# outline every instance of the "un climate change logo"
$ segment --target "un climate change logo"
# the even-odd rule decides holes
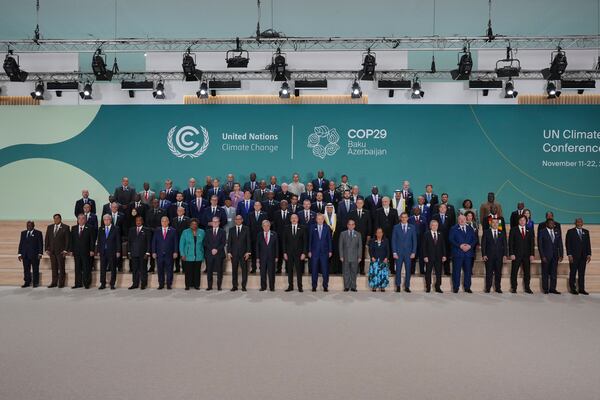
[[[171,152],[178,158],[187,158],[185,157],[195,158],[200,156],[207,150],[209,143],[209,138],[208,131],[202,126],[200,126],[202,132],[203,138],[202,144],[195,140],[190,139],[200,135],[200,132],[194,126],[182,126],[176,133],[177,126],[173,126],[169,131],[167,137],[167,144]]]
[[[312,154],[322,159],[323,159],[327,156],[333,156],[341,147],[337,144],[340,138],[335,128],[331,129],[324,125],[315,127],[313,132],[308,137],[307,147],[312,149]]]

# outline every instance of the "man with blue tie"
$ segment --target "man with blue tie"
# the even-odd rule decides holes
[[[453,292],[457,294],[460,287],[461,269],[464,274],[463,288],[466,293],[472,293],[471,289],[472,261],[475,255],[474,251],[477,240],[474,229],[466,225],[466,217],[461,214],[458,218],[458,224],[453,226],[450,230],[449,239],[452,247],[453,265],[452,272]],[[442,205],[439,210],[441,212],[444,205]]]
[[[39,266],[43,251],[43,241],[41,231],[35,229],[35,225],[33,221],[27,221],[26,226],[26,230],[21,232],[20,240],[18,250],[18,260],[23,263],[24,275],[24,284],[20,287],[25,288],[33,285],[34,288],[39,286]]]
[[[171,289],[173,280],[173,260],[177,258],[178,254],[178,241],[177,234],[174,228],[169,227],[169,219],[166,215],[161,218],[161,227],[156,229],[152,239],[152,256],[157,262],[157,269],[159,285],[158,289],[160,290],[164,288],[165,284],[165,275],[166,277],[167,289]]]
[[[312,185],[315,192],[324,192],[328,189],[329,185],[329,181],[324,177],[324,171],[320,169],[317,173],[317,178],[312,180]]]
[[[309,233],[309,254],[312,277],[312,291],[316,292],[318,281],[319,271],[321,272],[323,281],[322,283],[324,292],[328,292],[329,270],[329,259],[332,255],[332,236],[330,228],[324,222],[324,214],[317,214],[315,224],[308,225]]]
[[[200,221],[202,217],[202,214],[205,208],[208,207],[208,201],[203,198],[203,191],[200,187],[195,190],[195,196],[188,204],[190,218],[195,218]]]
[[[553,294],[562,294],[556,289],[557,281],[557,267],[559,262],[562,262],[564,249],[561,234],[556,227],[554,219],[548,219],[545,224],[544,228],[538,231],[538,249],[540,254],[542,267],[542,289],[544,294],[552,293]]]
[[[341,226],[346,227],[348,219],[348,214],[356,209],[356,204],[350,200],[350,190],[343,190],[343,198],[338,202],[337,207],[337,215]]]
[[[276,275],[275,271],[279,253],[279,241],[277,233],[270,230],[271,224],[269,220],[262,220],[262,230],[259,234],[256,240],[256,251],[257,263],[260,268],[260,278],[261,284],[260,291],[265,291],[267,288],[267,280],[270,291],[275,291],[275,281]]]
[[[415,227],[407,222],[409,218],[407,212],[402,212],[400,216],[400,223],[394,226],[393,230],[391,243],[393,256],[396,261],[396,274],[395,278],[396,292],[401,292],[401,273],[403,264],[405,271],[405,291],[410,294],[410,281],[412,265],[412,261],[415,257],[417,248],[417,236]]]
[[[115,289],[117,270],[117,260],[120,256],[121,242],[121,233],[119,229],[112,224],[112,219],[110,215],[103,215],[103,227],[99,228],[96,252],[100,257],[100,285],[99,289],[102,290],[106,288],[106,271],[110,269],[111,275],[110,285],[111,291]]]
[[[225,191],[220,187],[220,183],[219,179],[215,178],[212,182],[212,188],[208,191],[208,195],[209,199],[213,196],[216,196],[218,200],[218,206],[221,207],[224,205],[225,195]]]
[[[171,201],[167,199],[167,195],[165,191],[161,191],[159,194],[159,207],[165,211],[166,212],[168,212],[172,202]],[[174,201],[176,200],[175,198]]]
[[[255,201],[251,198],[253,193],[249,190],[244,191],[244,192],[244,198],[238,203],[236,211],[236,215],[241,215],[246,226],[248,225],[248,217],[250,213],[254,211],[254,205]]]

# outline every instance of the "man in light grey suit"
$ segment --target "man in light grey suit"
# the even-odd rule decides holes
[[[344,285],[344,291],[351,291],[356,292],[357,290],[356,286],[358,269],[362,253],[362,241],[361,234],[355,230],[355,220],[349,219],[347,223],[347,230],[342,232],[340,235],[339,245],[340,261],[342,262],[342,266]]]
[[[149,207],[152,205],[152,202],[156,196],[154,191],[150,190],[150,185],[148,182],[144,182],[143,187],[145,189],[139,192],[141,198],[141,202]]]

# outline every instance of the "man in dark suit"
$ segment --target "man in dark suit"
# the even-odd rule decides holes
[[[244,191],[244,199],[240,201],[237,205],[236,211],[236,215],[241,215],[243,219],[245,225],[248,225],[248,217],[254,210],[254,205],[255,201],[251,198],[253,194],[249,191]]]
[[[417,237],[416,228],[408,223],[409,216],[407,212],[402,212],[400,216],[400,223],[394,226],[392,236],[390,241],[394,258],[396,262],[397,271],[395,280],[396,292],[400,292],[401,288],[401,272],[403,264],[405,271],[405,291],[410,293],[410,281],[412,265],[412,260],[416,257],[417,247]]]
[[[127,177],[122,178],[121,186],[115,188],[114,195],[116,202],[120,204],[120,211],[127,215],[129,212],[129,205],[134,201],[136,192],[135,188],[129,186],[129,181]]]
[[[151,230],[143,225],[144,220],[139,214],[135,219],[135,226],[131,227],[128,233],[128,256],[130,261],[132,272],[132,284],[128,289],[134,289],[141,288],[143,291],[147,286],[148,279],[147,268],[147,260],[151,252],[151,241],[152,237]]]
[[[508,248],[506,234],[505,230],[499,230],[498,218],[494,218],[491,223],[490,229],[484,230],[482,236],[481,245],[482,259],[485,263],[486,274],[485,275],[485,292],[490,293],[493,281],[496,293],[502,294],[501,286],[502,270],[504,261],[508,258]]]
[[[453,261],[452,278],[452,282],[453,292],[457,294],[460,287],[461,277],[461,271],[463,274],[463,288],[466,293],[472,293],[471,288],[471,281],[473,262],[475,255],[475,246],[477,242],[477,238],[474,229],[466,225],[466,217],[461,214],[458,218],[458,224],[453,226],[450,230],[449,238],[452,248]],[[441,205],[440,213],[445,206]]]
[[[248,261],[251,255],[251,247],[250,230],[247,226],[243,225],[243,217],[238,214],[235,218],[235,226],[230,228],[227,239],[227,248],[228,256],[231,261],[232,267],[232,286],[231,291],[236,291],[238,288],[238,270],[241,269],[242,273],[242,291],[246,291],[248,276]]]
[[[149,182],[144,182],[143,185],[143,190],[139,192],[141,199],[142,203],[143,203],[149,207],[151,206],[152,202],[156,197],[156,193],[150,189],[150,185]]]
[[[340,200],[340,195],[338,191],[336,191],[336,186],[335,182],[332,180],[328,182],[328,187],[326,191],[324,191],[324,195],[323,200],[324,198],[325,203],[329,203],[333,204],[336,211],[337,213],[337,210],[338,204],[341,199]]]
[[[168,198],[167,200],[167,195],[165,191],[161,191],[159,194],[159,205],[161,209],[165,210],[166,214],[168,211],[172,203]],[[172,200],[176,202],[176,199]],[[173,197],[177,196],[175,194]]]
[[[76,218],[79,214],[83,213],[83,206],[86,204],[90,204],[91,208],[91,212],[95,214],[96,212],[96,205],[94,200],[90,198],[89,197],[89,192],[87,189],[83,189],[85,190],[82,190],[82,198],[76,201],[74,209],[74,214]]]
[[[102,211],[101,216],[105,215],[106,214],[111,214],[111,207],[112,203],[116,202],[115,196],[111,195],[109,195],[108,199],[108,203],[104,204],[102,208]]]
[[[275,198],[275,193],[269,190],[267,190],[267,199],[262,201],[262,210],[267,213],[268,217],[268,218],[272,223],[274,215],[274,214],[279,208],[279,203]]]
[[[145,221],[147,209],[150,207],[142,202],[141,194],[137,193],[135,196],[134,201],[130,204],[129,211],[129,218],[131,222],[130,226],[135,224],[135,220],[137,216],[141,216]]]
[[[373,186],[371,190],[371,195],[368,196],[365,200],[365,208],[369,210],[373,213],[377,209],[382,207],[382,196],[379,195],[377,186]]]
[[[438,197],[437,195],[433,193],[433,188],[432,184],[427,184],[425,187],[425,193],[421,196],[423,196],[425,200],[425,204],[429,207],[430,211],[437,203],[438,205]]]
[[[163,209],[159,207],[159,199],[153,199],[151,209],[147,213],[147,219],[146,224],[150,231],[151,241],[153,235],[157,228],[161,227],[161,220],[163,216],[166,216],[166,213]],[[155,267],[156,261],[154,257],[150,257],[150,267],[148,271],[149,273],[153,273],[155,271]]]
[[[371,215],[368,211],[364,209],[364,199],[358,198],[355,204],[356,208],[348,213],[346,219],[353,219],[356,225],[355,230],[361,234],[362,244],[361,260],[359,263],[359,272],[361,275],[365,275],[365,249],[372,233],[372,226]]]
[[[279,201],[283,200],[287,200],[290,204],[293,193],[289,191],[289,187],[287,183],[282,183],[281,188],[280,190],[276,192],[276,199]]]
[[[205,208],[208,207],[209,203],[206,199],[203,198],[203,191],[200,187],[195,190],[195,196],[188,204],[189,214],[190,218],[196,218],[199,222],[202,218],[202,214]]]
[[[172,203],[176,201],[176,196],[178,192],[173,186],[173,183],[171,179],[167,179],[166,181],[165,179],[165,188],[162,190],[164,191],[166,196],[165,199]]]
[[[455,209],[454,206],[449,203],[449,197],[447,193],[442,193],[441,198],[441,203],[435,204],[432,208],[432,213],[434,214],[438,214],[439,212],[439,208],[442,204],[446,205],[446,213],[450,221],[451,226],[455,225],[456,223],[456,218],[457,214]]]
[[[286,228],[290,223],[291,214],[288,209],[288,204],[286,200],[284,200],[279,204],[280,208],[278,211],[274,211],[271,216],[272,225],[272,229],[276,232],[279,242],[279,247],[278,245],[279,253],[277,256],[278,259],[276,272],[281,274],[284,259],[283,254],[283,244],[284,232]],[[286,261],[286,271],[290,268]]]
[[[313,188],[313,185],[310,181],[306,184],[306,188],[305,192],[301,193],[299,201],[303,203],[306,199],[310,200],[311,204],[315,201],[316,197],[316,193]]]
[[[108,214],[103,217],[103,227],[99,228],[97,241],[96,252],[100,257],[100,284],[99,289],[102,290],[106,288],[106,273],[109,269],[111,273],[110,286],[111,290],[115,289],[117,270],[117,259],[120,258],[121,246],[121,234],[119,229],[112,225],[111,218]]]
[[[447,247],[446,252],[447,256],[446,260],[443,264],[443,269],[446,276],[451,276],[450,267],[450,261],[452,253],[451,248],[451,244],[449,239],[450,229],[454,226],[450,224],[450,219],[446,213],[447,209],[445,205],[442,205],[439,209],[439,213],[432,216],[432,220],[436,220],[439,225],[438,229],[442,234],[445,239],[445,242]]]
[[[236,183],[239,185],[235,180],[235,178],[233,174],[229,173],[226,177],[226,181],[222,187],[225,192],[225,198],[226,198],[230,197],[230,193],[235,190],[234,189]]]
[[[69,249],[70,231],[69,227],[62,222],[61,214],[54,214],[53,219],[54,224],[48,225],[46,231],[44,248],[50,258],[52,274],[52,280],[48,288],[53,288],[58,286],[60,288],[64,287],[66,275],[65,270],[65,257]]]
[[[217,203],[220,208],[224,205],[225,195],[225,191],[220,187],[220,183],[219,179],[215,178],[212,182],[212,186],[210,190],[209,188],[208,194],[208,198],[212,198],[210,197],[215,196],[217,197]]]
[[[509,254],[512,262],[511,269],[511,293],[516,293],[517,289],[517,277],[519,268],[523,267],[523,284],[524,292],[529,294],[533,293],[530,288],[530,267],[531,263],[534,259],[534,243],[535,241],[533,229],[530,230],[526,227],[527,219],[525,215],[520,215],[517,221],[517,227],[511,228],[509,236]]]
[[[258,184],[256,180],[257,178],[256,173],[252,172],[251,174],[250,172],[249,178],[250,180],[243,185],[243,190],[244,192],[249,191],[252,195],[257,188],[258,190]]]
[[[554,216],[553,212],[549,211],[547,211],[545,215],[546,219],[546,220],[542,221],[538,226],[538,234],[539,236],[539,232],[545,229],[546,229],[547,221],[549,220],[553,220],[554,222],[554,229],[557,230],[561,237],[562,237],[562,227],[560,223],[559,222],[554,220]]]
[[[210,223],[210,227],[206,229],[206,233],[204,241],[205,256],[207,267],[207,279],[208,285],[207,290],[212,290],[213,282],[213,273],[217,273],[217,290],[222,290],[223,272],[223,262],[225,258],[225,250],[224,250],[227,240],[225,230],[219,227],[220,225],[220,220],[218,216],[214,216]]]
[[[173,280],[173,260],[177,258],[178,254],[178,240],[176,230],[169,226],[169,220],[167,216],[163,216],[161,219],[161,226],[155,230],[152,240],[152,257],[156,260],[159,285],[157,289],[162,290],[165,285],[165,277],[167,289],[171,289]]]
[[[298,202],[299,198],[296,194],[291,194],[290,197],[288,209],[289,209],[290,213],[295,214],[296,214],[301,210],[301,206]]]
[[[189,214],[189,208],[187,203],[183,201],[183,193],[179,192],[176,196],[176,201],[172,203],[171,204],[168,210],[167,214],[171,219],[177,216],[178,216],[178,208],[181,207],[184,209],[184,215],[188,216]]]
[[[176,230],[178,239],[178,249],[179,247],[179,242],[181,235],[185,229],[189,228],[190,223],[190,219],[185,215],[186,211],[184,207],[180,206],[177,210],[177,216],[173,217],[170,223],[172,227]],[[181,254],[178,254],[178,256],[174,261],[175,267],[174,273],[179,273],[181,270]],[[182,194],[179,192],[178,196]]]
[[[446,261],[447,251],[446,239],[443,233],[438,230],[439,224],[438,220],[432,220],[430,223],[430,228],[423,236],[422,252],[425,263],[425,273],[426,291],[428,294],[431,290],[431,280],[432,270],[435,271],[436,280],[435,285],[435,293],[443,293],[441,288],[442,276],[442,264]]]
[[[415,207],[419,209],[421,218],[427,223],[428,225],[431,220],[432,215],[433,215],[430,211],[430,209],[426,202],[425,198],[423,196],[419,196],[417,199],[417,204]]]
[[[255,201],[262,202],[267,199],[267,195],[268,191],[266,182],[265,180],[261,180],[259,184],[259,186],[253,193],[253,198]]]
[[[556,290],[557,278],[557,269],[558,263],[562,261],[564,249],[560,231],[556,228],[554,220],[548,219],[545,224],[545,228],[538,231],[538,249],[542,263],[542,289],[544,293],[561,294]]]
[[[312,204],[310,200],[309,199],[305,199],[303,203],[303,209],[296,214],[299,216],[299,223],[304,226],[310,225],[310,224],[314,223],[315,217],[316,217],[316,213],[310,208],[312,208]]]
[[[498,209],[495,204],[490,207],[490,214],[486,216],[486,217],[482,219],[483,221],[482,228],[484,231],[490,228],[492,220],[494,219],[498,219],[499,227],[500,230],[505,230],[506,232],[506,225],[504,217],[503,217],[498,213]]]
[[[382,228],[385,237],[391,241],[392,237],[393,228],[399,221],[399,217],[396,209],[390,207],[390,198],[386,196],[381,201],[382,207],[372,211],[373,229],[373,236],[377,228]],[[392,246],[389,246],[390,253],[388,258],[391,273],[395,273],[394,265],[395,265],[392,255]],[[366,203],[369,198],[367,198]]]
[[[260,268],[260,276],[261,286],[260,291],[265,291],[267,288],[267,280],[269,291],[275,291],[275,270],[279,252],[279,240],[277,235],[278,234],[270,230],[271,224],[267,219],[262,222],[262,230],[258,235],[256,241],[256,252],[257,262]]]
[[[331,229],[324,222],[324,214],[317,214],[314,224],[308,226],[308,255],[310,259],[310,265],[312,277],[312,291],[315,292],[317,287],[319,271],[321,272],[323,279],[322,285],[325,292],[328,292],[329,272],[329,260],[333,253]]]
[[[88,204],[84,204],[83,209],[83,213],[86,218],[86,225],[91,229],[94,243],[96,243],[98,230],[99,226],[98,225],[98,219],[96,215],[91,212],[91,206],[88,202]],[[91,270],[94,271],[95,269],[94,260],[94,256],[90,257],[90,262]]]
[[[306,259],[308,244],[306,232],[306,228],[299,224],[299,220],[298,215],[292,214],[290,218],[290,224],[286,226],[282,233],[283,235],[282,245],[283,249],[282,251],[283,257],[286,261],[286,266],[288,278],[288,287],[285,292],[289,292],[294,290],[294,271],[296,274],[298,291],[303,292],[302,278],[304,270],[304,263]]]
[[[211,227],[212,219],[215,217],[219,218],[220,222],[220,227],[224,227],[227,222],[227,215],[224,209],[218,206],[218,196],[210,196],[210,205],[203,210],[202,215],[200,222],[202,228],[207,229]]]
[[[208,201],[210,198],[208,194],[210,190],[213,186],[212,187],[213,180],[211,176],[206,176],[205,179],[205,184],[203,188],[203,194],[204,198]]]
[[[257,247],[256,239],[259,233],[262,229],[262,222],[269,219],[266,213],[262,211],[262,204],[259,202],[254,202],[254,211],[248,215],[248,226],[250,230],[251,243],[252,259],[252,266],[251,273],[256,273],[257,266],[256,261],[257,258],[256,253],[256,245]]]
[[[402,196],[405,202],[406,207],[405,211],[410,213],[414,206],[414,196],[412,191],[410,188],[410,184],[408,180],[405,180],[403,183],[402,192]]]
[[[24,273],[24,284],[20,287],[25,288],[33,285],[34,288],[39,286],[39,266],[43,251],[43,240],[41,231],[37,230],[33,221],[27,221],[25,230],[21,232],[18,250],[18,260],[22,262]]]
[[[85,215],[81,214],[77,218],[77,225],[74,225],[71,229],[69,244],[69,252],[74,256],[75,268],[74,273],[75,273],[73,289],[84,287],[88,290],[91,284],[91,277],[90,256],[94,256],[94,245],[93,236],[90,228],[86,224]]]
[[[344,190],[343,194],[343,198],[338,202],[336,207],[337,213],[338,221],[341,225],[340,226],[344,227],[347,225],[348,215],[351,212],[356,209],[356,204],[350,200],[350,190]]]
[[[317,178],[312,180],[312,184],[314,192],[324,192],[328,189],[329,185],[329,181],[325,178],[323,170],[319,170],[317,173]]]
[[[568,230],[566,236],[566,250],[569,262],[570,271],[569,278],[569,289],[571,294],[579,294],[586,295],[590,294],[585,289],[585,274],[586,266],[591,260],[591,244],[589,231],[583,227],[583,219],[578,217],[575,221],[575,227]],[[576,277],[577,279],[577,286],[576,285]]]
[[[188,180],[188,187],[182,192],[184,197],[183,196],[183,201],[189,204],[191,204],[192,200],[194,200],[196,196],[196,181],[193,177]]]
[[[414,207],[412,210],[412,214],[409,219],[408,223],[414,226],[416,230],[417,238],[417,252],[415,257],[412,261],[412,267],[411,271],[414,275],[416,272],[417,259],[419,264],[419,272],[422,276],[425,272],[425,263],[423,258],[422,249],[422,244],[423,236],[427,229],[427,223],[421,216],[419,207]]]
[[[120,234],[121,240],[123,240],[123,232],[126,232],[126,228],[125,221],[126,220],[124,212],[119,211],[119,204],[115,202],[111,204],[111,211],[109,214],[111,217],[111,223],[118,229]],[[117,269],[120,273],[122,270],[122,256],[121,252],[118,253],[121,254],[117,258]],[[106,221],[102,215],[101,222],[102,220],[101,227],[104,227],[105,221]]]
[[[282,189],[282,187],[281,186],[277,184],[277,177],[273,175],[270,177],[270,181],[267,187],[270,191],[276,194],[278,194]]]
[[[315,197],[315,201],[313,203],[311,207],[311,210],[317,214],[325,212],[325,208],[327,203],[324,202],[323,193],[321,192],[317,192]]]
[[[517,227],[519,224],[519,219],[522,214],[525,207],[524,202],[518,202],[517,207],[517,209],[511,213],[510,220],[510,227],[513,228]]]

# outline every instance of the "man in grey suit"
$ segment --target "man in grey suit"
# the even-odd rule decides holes
[[[146,205],[150,208],[155,197],[156,197],[155,192],[150,189],[150,185],[148,182],[144,182],[143,186],[144,190],[140,191],[139,193],[141,197],[141,202]]]
[[[356,285],[357,279],[358,267],[361,260],[362,250],[362,241],[361,234],[355,230],[355,220],[349,219],[347,223],[347,230],[342,232],[340,235],[339,245],[340,261],[342,262],[342,266],[344,285],[344,291],[357,291]]]

